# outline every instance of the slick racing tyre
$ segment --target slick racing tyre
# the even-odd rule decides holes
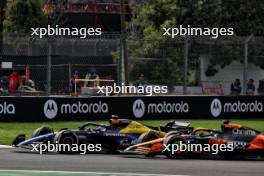
[[[37,129],[33,132],[32,137],[33,138],[38,136],[43,135],[54,132],[49,128],[47,127],[41,127]]]
[[[160,138],[160,136],[154,131],[149,131],[147,132],[146,132],[140,135],[140,137],[138,139],[137,143],[141,143],[153,140]],[[153,157],[157,154],[155,153],[149,153],[144,156],[148,157]],[[151,145],[150,143],[149,146],[146,147],[151,147]]]
[[[172,135],[181,135],[182,133],[178,131],[172,131],[168,132],[165,136],[165,138],[166,138]]]
[[[185,157],[186,153],[186,151],[183,151],[179,150],[180,146],[180,144],[186,144],[186,142],[181,136],[177,135],[171,135],[166,138],[165,139],[163,145],[164,149],[163,147],[163,152],[166,157],[170,159],[183,159]],[[171,150],[168,150],[168,149],[164,147],[166,146]],[[178,150],[173,150],[176,149]]]
[[[72,149],[73,145],[78,145],[78,140],[77,136],[71,131],[69,130],[64,130],[59,132],[55,135],[54,139],[54,143],[55,145],[62,144],[66,146],[64,147],[60,147],[59,149],[63,148],[63,150],[59,150],[56,152],[63,154],[67,154],[77,152],[79,151],[73,151]]]
[[[141,143],[153,140],[160,138],[160,136],[154,131],[150,131],[146,132],[140,135],[137,141],[137,143]]]

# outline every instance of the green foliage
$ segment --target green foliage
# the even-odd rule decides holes
[[[35,28],[45,26],[47,23],[47,18],[44,14],[42,10],[41,5],[43,3],[42,0],[16,0],[9,6],[7,10],[5,15],[4,26],[4,32],[11,35],[13,34],[24,35],[29,33],[31,29],[31,28]]]
[[[211,55],[211,63],[207,74],[213,76],[217,71],[216,66],[219,65],[223,68],[234,60],[239,60],[243,59],[243,50],[245,38],[236,41],[237,36],[248,36],[252,34],[256,36],[264,36],[264,1],[224,0],[148,0],[142,5],[137,7],[138,15],[130,24],[136,33],[132,33],[129,37],[129,47],[131,51],[131,55],[135,57],[158,58],[162,61],[155,64],[157,65],[142,61],[139,65],[138,61],[132,62],[130,74],[133,78],[141,72],[146,72],[147,77],[156,77],[156,80],[160,80],[164,81],[168,84],[174,85],[182,81],[183,69],[183,44],[180,45],[180,39],[170,39],[163,36],[163,27],[176,27],[180,25],[205,28],[212,28],[216,27],[233,28],[236,36],[231,36],[226,40],[215,39],[210,41],[210,44],[205,44],[205,40],[200,42],[191,41],[190,48],[190,55],[194,54],[197,56],[194,59],[198,60],[200,54],[207,54]],[[253,57],[248,60],[264,68],[263,58],[259,57]],[[249,56],[259,56],[264,54],[263,52],[253,51],[249,50]],[[198,68],[190,67],[191,73]],[[258,43],[248,49],[255,48]],[[151,67],[151,72],[147,71],[149,67]],[[263,48],[263,42],[260,42],[261,47]],[[165,71],[167,74],[163,75]],[[197,63],[199,61],[193,61]]]
[[[183,38],[178,40],[174,40],[167,38],[163,36],[164,31],[163,28],[171,27],[178,23],[184,16],[188,16],[189,12],[193,9],[191,8],[180,7],[177,3],[181,1],[169,0],[155,0],[151,1],[148,1],[139,7],[139,12],[136,18],[132,21],[130,26],[132,26],[137,32],[130,35],[128,40],[128,44],[131,51],[131,55],[135,57],[140,57],[151,58],[155,61],[131,61],[130,68],[130,77],[135,80],[139,74],[143,73],[149,81],[149,82],[157,84],[165,84],[169,86],[177,84],[182,84],[183,80]]]

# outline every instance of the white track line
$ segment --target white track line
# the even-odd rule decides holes
[[[14,148],[14,147],[7,145],[0,145],[0,149],[3,148]]]
[[[2,171],[3,172],[20,172],[31,173],[52,173],[69,174],[86,174],[101,175],[113,175],[124,176],[122,175],[131,176],[189,176],[187,175],[176,175],[160,174],[155,174],[133,173],[122,173],[108,172],[110,173],[104,172],[90,172],[74,171],[50,171],[34,170],[4,170],[0,169],[0,175]]]

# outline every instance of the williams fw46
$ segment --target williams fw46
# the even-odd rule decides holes
[[[221,126],[221,130],[217,130],[205,128],[196,128],[191,131],[191,133],[182,133],[174,131],[167,133],[163,138],[159,138],[157,134],[155,139],[153,139],[153,135],[152,133],[151,139],[153,140],[148,140],[148,136],[145,136],[145,141],[131,146],[122,152],[127,153],[142,154],[146,156],[152,157],[158,154],[164,154],[168,158],[173,159],[177,159],[197,157],[211,157],[215,158],[236,159],[247,159],[251,158],[258,159],[264,159],[264,134],[258,131],[248,127],[243,126],[239,124],[230,124],[229,121],[225,121]]]
[[[56,132],[47,127],[42,127],[35,130],[32,137],[26,140],[26,136],[23,134],[18,135],[14,140],[12,144],[13,146],[18,147],[29,149],[36,148],[44,145],[53,144],[64,144],[72,146],[75,145],[89,145],[93,144],[97,148],[92,152],[105,153],[116,153],[132,145],[137,143],[140,137],[142,142],[143,140],[141,134],[149,133],[148,138],[149,139],[160,137],[164,137],[167,131],[173,131],[177,129],[174,124],[175,123],[170,122],[163,126],[159,127],[153,127],[142,124],[138,122],[126,119],[120,119],[114,118],[109,120],[110,125],[91,123],[93,122],[89,122],[74,130],[66,129],[66,128]],[[62,153],[72,153],[72,150],[67,149],[56,151]],[[99,144],[101,148],[100,152],[98,149]],[[181,131],[183,132],[188,129],[185,128]],[[151,137],[151,135],[154,131],[155,135]],[[189,131],[193,129],[190,127]]]

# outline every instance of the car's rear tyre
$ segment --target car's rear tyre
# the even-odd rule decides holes
[[[167,158],[172,159],[181,159],[185,158],[186,154],[186,151],[182,151],[179,149],[181,144],[186,144],[186,141],[181,136],[177,135],[171,135],[166,138],[165,139],[163,144],[164,148],[163,149],[163,153]],[[171,150],[166,149],[165,146],[169,146],[171,147],[167,147]],[[175,147],[177,147],[178,150],[174,151],[172,150],[176,148]],[[174,146],[175,145],[176,145],[178,146]]]
[[[151,130],[151,131],[146,132],[140,135],[140,137],[138,139],[137,143],[141,143],[153,140],[160,138],[160,137],[157,133],[157,132]],[[144,156],[149,157],[153,157],[157,155],[156,153],[148,153]],[[150,144],[146,147],[151,147],[152,144]]]
[[[72,149],[73,145],[78,145],[78,139],[77,137],[72,131],[68,130],[64,130],[59,132],[55,135],[54,140],[54,144],[57,145],[64,144],[70,147],[62,147],[66,150],[59,150],[58,152],[63,154],[67,154],[77,152],[79,151],[73,151]]]
[[[166,138],[172,135],[180,135],[182,133],[178,131],[171,131],[167,133],[164,137]]]
[[[156,132],[151,130],[151,131],[146,132],[140,135],[137,141],[137,143],[141,143],[153,140],[160,138],[160,137]]]
[[[50,128],[43,126],[45,127],[41,127],[35,130],[32,135],[32,138],[42,135],[49,134],[47,133],[52,133],[53,132]]]

